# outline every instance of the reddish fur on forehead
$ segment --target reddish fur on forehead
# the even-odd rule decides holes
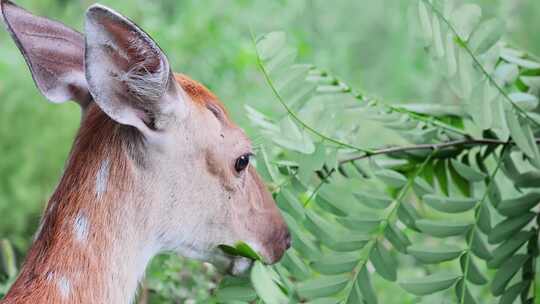
[[[177,82],[195,103],[207,107],[210,105],[219,108],[223,114],[223,117],[227,124],[234,125],[230,118],[226,109],[221,101],[208,89],[205,86],[183,74],[175,74],[175,79]]]

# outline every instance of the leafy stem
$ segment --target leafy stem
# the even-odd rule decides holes
[[[283,99],[281,95],[278,91],[273,82],[263,63],[256,45],[256,41],[253,33],[251,31],[251,38],[255,49],[256,55],[257,63],[268,85],[277,99],[291,117],[299,124],[304,128],[322,139],[342,147],[348,148],[370,154],[371,150],[355,146],[341,141],[325,135],[321,133],[314,128],[310,126],[299,117],[287,104]]]
[[[433,144],[423,144],[404,146],[399,146],[377,149],[368,154],[355,155],[349,156],[339,160],[339,164],[342,164],[379,155],[385,155],[394,153],[415,151],[422,150],[432,150],[434,151],[446,148],[463,146],[466,148],[470,148],[479,146],[508,145],[506,144],[512,145],[516,143],[512,141],[504,141],[493,139],[474,139],[470,138],[470,139],[457,140]],[[540,138],[537,138],[535,142],[540,143]]]
[[[372,251],[378,239],[382,238],[386,229],[392,220],[396,218],[396,214],[404,199],[407,194],[414,184],[414,180],[421,174],[427,165],[433,157],[436,151],[433,151],[421,164],[415,172],[408,179],[407,183],[400,191],[390,209],[387,213],[386,217],[382,219],[381,224],[376,234],[371,238],[363,252],[362,258],[359,262],[354,269],[354,277],[351,281],[353,286],[358,278],[358,274],[368,261]]]
[[[365,103],[370,103],[375,106],[379,106],[383,108],[387,109],[391,111],[407,115],[410,119],[430,125],[446,131],[458,134],[465,137],[470,136],[466,132],[448,124],[434,117],[427,117],[423,115],[406,109],[402,107],[390,105],[383,102],[375,98],[371,97],[367,97],[366,94],[359,93],[341,80],[325,71],[321,71],[321,76],[327,77],[329,78],[328,82],[334,84],[343,88],[341,92],[349,94],[355,99]]]
[[[463,271],[463,281],[467,278],[470,266],[470,252],[475,236],[474,232],[478,225],[479,217],[480,213],[478,209],[482,207],[486,200],[489,194],[489,192],[494,182],[496,176],[499,171],[503,161],[503,156],[509,144],[508,142],[502,149],[496,166],[492,173],[490,174],[486,188],[482,197],[478,204],[474,207],[475,215],[474,222],[470,230],[470,237],[468,241],[467,248],[467,253],[465,257],[465,265]],[[466,289],[463,285],[460,296],[459,303],[463,304],[465,299],[465,293]]]
[[[520,115],[534,124],[535,126],[540,127],[540,123],[537,122],[528,115],[527,112],[514,102],[505,91],[486,70],[485,68],[471,49],[466,41],[461,40],[457,31],[450,21],[428,0],[421,0],[445,23],[453,34],[459,39],[459,44],[462,49],[469,55],[481,72],[488,80],[497,90],[514,108]]]

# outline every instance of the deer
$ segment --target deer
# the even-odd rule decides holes
[[[172,252],[188,258],[212,263],[221,271],[235,275],[246,273],[254,261],[224,252],[221,245],[233,246],[241,241],[246,243],[261,256],[263,262],[269,264],[277,263],[291,245],[291,236],[284,220],[268,189],[252,164],[253,147],[245,132],[232,121],[222,102],[203,85],[185,75],[173,73],[165,53],[151,37],[132,21],[112,9],[99,4],[92,5],[86,10],[83,34],[57,21],[35,15],[7,0],[1,0],[2,20],[25,60],[38,90],[52,103],[77,102],[81,109],[81,122],[61,178],[44,210],[40,225],[17,278],[0,304],[40,303],[132,303],[150,260],[159,253]]]

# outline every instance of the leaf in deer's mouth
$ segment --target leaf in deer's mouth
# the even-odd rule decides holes
[[[247,244],[244,242],[238,242],[233,246],[225,245],[223,244],[218,246],[223,252],[229,255],[237,257],[243,257],[256,261],[263,261],[262,257],[254,250]]]

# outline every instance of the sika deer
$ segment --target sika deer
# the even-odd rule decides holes
[[[252,152],[249,139],[229,118],[221,102],[202,85],[186,76],[172,73],[167,58],[155,42],[132,22],[107,7],[95,5],[87,10],[85,24],[85,36],[55,21],[33,15],[8,1],[1,1],[1,13],[8,30],[25,59],[38,88],[46,98],[55,103],[74,100],[82,107],[82,121],[62,178],[45,211],[41,225],[18,278],[2,303],[128,303],[133,300],[138,284],[150,259],[159,252],[174,251],[184,256],[211,262],[233,273],[245,271],[250,264],[246,259],[229,256],[217,248],[220,244],[233,245],[239,241],[248,242],[269,264],[278,261],[290,245],[289,232],[271,196],[249,161]]]

